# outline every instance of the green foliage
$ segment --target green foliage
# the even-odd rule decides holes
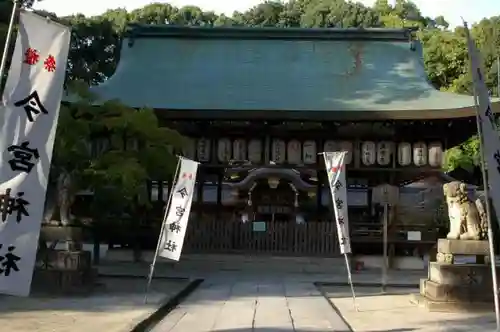
[[[88,87],[85,83],[76,81],[71,84],[69,89],[78,97],[76,102],[62,106],[55,144],[53,162],[53,179],[63,173],[71,175],[73,195],[77,190],[85,189],[93,191],[95,204],[100,204],[101,200],[110,201],[109,195],[115,195],[128,205],[147,202],[146,183],[149,178],[169,178],[175,169],[176,157],[169,151],[169,146],[180,150],[187,141],[178,132],[160,126],[153,109],[142,109],[136,110],[113,100],[104,102],[98,107],[93,106],[98,99],[88,91]],[[107,143],[105,149],[95,151],[95,140],[103,140]]]

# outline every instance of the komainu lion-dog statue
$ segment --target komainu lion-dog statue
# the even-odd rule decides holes
[[[487,226],[486,211],[480,197],[474,202],[468,197],[466,184],[458,181],[454,181],[443,185],[443,190],[447,205],[450,224],[450,230],[447,235],[447,239],[474,240],[485,240],[487,237]]]

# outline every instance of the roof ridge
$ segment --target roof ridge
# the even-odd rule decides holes
[[[399,41],[407,41],[411,38],[412,28],[401,29],[373,28],[290,28],[268,27],[219,27],[181,26],[166,24],[160,25],[128,24],[125,34],[125,37],[132,39],[139,38],[199,38],[222,39],[283,39],[316,40],[320,39],[327,40],[376,40]]]

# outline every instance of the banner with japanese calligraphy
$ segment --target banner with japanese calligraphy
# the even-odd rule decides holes
[[[29,12],[21,12],[16,43],[6,84],[2,99],[4,108],[0,114],[0,121],[2,128],[0,132],[0,256],[0,293],[21,296],[29,295],[37,248],[38,240],[44,209],[44,205],[61,100],[71,33],[69,28]]]
[[[324,152],[323,154],[331,193],[337,228],[337,232],[339,240],[340,250],[342,254],[351,253],[348,216],[347,189],[345,166],[346,151],[340,152]]]
[[[188,223],[192,202],[196,180],[197,170],[199,163],[182,157],[180,163],[179,174],[175,186],[172,192],[171,203],[168,210],[165,215],[164,226],[164,231],[159,252],[159,256],[172,260],[179,261]]]
[[[487,170],[489,194],[494,209],[497,216],[500,216],[500,142],[499,133],[497,128],[495,116],[492,110],[489,96],[489,92],[484,80],[479,51],[477,49],[466,24],[465,29],[467,40],[469,57],[473,76],[474,93],[477,100],[477,119],[482,129],[483,143],[483,152]],[[500,218],[496,219],[500,222]]]

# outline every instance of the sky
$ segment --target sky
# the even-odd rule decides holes
[[[230,15],[235,11],[243,11],[263,1],[261,0],[172,0],[168,1],[154,0],[88,0],[84,1],[70,0],[44,0],[36,3],[35,8],[42,9],[55,13],[59,16],[63,16],[78,13],[82,13],[87,16],[100,14],[109,9],[124,8],[131,10],[143,7],[147,4],[154,2],[167,2],[175,6],[180,7],[187,5],[194,5],[206,10],[211,10],[217,13],[223,13]],[[483,17],[500,16],[500,0],[414,0],[413,2],[417,4],[424,16],[435,17],[441,15],[454,27],[461,24],[461,16],[470,24],[480,21]],[[366,5],[372,5],[375,0],[358,0]]]

